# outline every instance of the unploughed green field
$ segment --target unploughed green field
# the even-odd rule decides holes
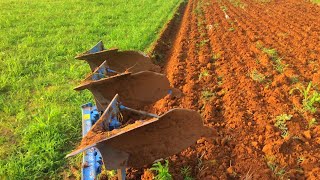
[[[320,5],[320,0],[312,0],[313,2]]]
[[[65,160],[65,155],[72,150],[81,138],[81,105],[92,100],[90,92],[76,92],[72,90],[90,70],[88,65],[81,61],[74,60],[75,55],[88,49],[101,39],[105,42],[106,47],[117,47],[125,49],[147,50],[151,43],[155,41],[164,24],[170,19],[181,0],[67,0],[2,0],[0,4],[0,135],[0,179],[58,179],[65,178],[72,174],[79,174],[79,171],[69,167],[79,167],[81,156]]]

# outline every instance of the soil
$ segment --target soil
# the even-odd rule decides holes
[[[196,110],[200,112],[207,127],[211,128],[213,134],[209,137],[201,138],[193,145],[182,152],[170,157],[170,169],[174,179],[183,179],[180,170],[184,167],[191,166],[191,175],[197,179],[240,179],[244,178],[259,179],[320,179],[320,124],[308,128],[308,122],[313,118],[320,120],[319,107],[317,113],[313,114],[302,110],[302,99],[298,92],[289,95],[289,91],[300,84],[305,86],[311,81],[319,87],[320,78],[319,74],[320,56],[320,7],[307,1],[293,0],[285,0],[265,2],[244,0],[236,1],[189,0],[178,24],[177,31],[171,34],[165,33],[160,40],[161,44],[156,50],[157,57],[162,57],[162,72],[166,74],[172,87],[179,89],[182,93],[181,97],[167,97],[154,104],[148,111],[160,114],[172,108],[186,108]],[[283,138],[279,129],[274,125],[276,117],[282,114],[289,114],[293,116],[291,120],[286,122],[288,129],[289,135]],[[283,72],[277,71],[275,57],[263,52],[268,49],[276,49],[276,58],[281,58],[284,68]],[[140,179],[143,173],[143,169],[128,169],[128,179]],[[264,77],[261,81],[254,79],[253,72],[258,72]],[[241,5],[231,2],[241,2]],[[171,43],[162,43],[167,41]]]

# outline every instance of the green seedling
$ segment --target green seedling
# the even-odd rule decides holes
[[[194,10],[194,13],[197,14],[201,14],[202,12],[201,8],[199,7],[201,6],[197,6]]]
[[[261,50],[263,48],[263,44],[259,41],[256,42],[256,47]]]
[[[274,175],[280,177],[278,178],[283,179],[284,175],[285,177],[286,172],[284,168],[280,168],[275,161],[277,159],[273,156],[266,156],[265,159],[267,161],[267,165],[271,171],[272,171]]]
[[[278,57],[274,59],[275,63],[274,66],[277,72],[278,70],[279,73],[283,73],[285,68],[288,66],[282,63],[282,58],[278,58]]]
[[[276,117],[276,121],[274,125],[278,128],[280,129],[282,134],[280,135],[284,138],[285,138],[289,136],[289,132],[286,124],[287,121],[291,120],[292,116],[293,117],[292,115],[282,114]]]
[[[278,57],[278,51],[277,53],[276,49],[268,48],[263,47],[262,50],[263,52],[267,54],[267,55],[273,59],[277,57]]]
[[[316,119],[314,118],[312,118],[308,123],[308,127],[309,129],[317,125],[318,123]]]
[[[172,180],[172,176],[169,172],[169,164],[168,160],[166,160],[164,165],[161,164],[161,162],[158,162],[152,165],[152,169],[151,167],[150,170],[156,171],[157,175],[155,177],[156,180]]]
[[[209,39],[207,39],[200,41],[199,47],[200,46],[201,47],[207,44],[208,41],[209,43]]]
[[[244,9],[247,5],[239,0],[229,0],[229,1],[233,6],[238,7],[242,9]]]
[[[186,167],[181,168],[181,173],[184,179],[185,180],[194,180],[194,179],[191,175],[191,170],[190,166],[186,166]]]
[[[250,76],[253,80],[261,83],[265,81],[266,78],[265,75],[261,74],[259,71],[255,70],[253,70],[250,75]]]
[[[202,4],[202,1],[199,1],[196,8],[195,7],[194,13],[199,15],[202,14],[203,14],[203,12],[201,8]]]
[[[206,33],[201,33],[200,36],[202,38],[206,36]]]
[[[198,21],[197,26],[200,27],[204,24],[204,21]]]
[[[218,83],[217,81],[218,86],[221,86],[223,83],[223,76],[218,76],[217,79]]]
[[[275,175],[280,177],[281,179],[286,173],[286,172],[284,168],[283,168],[279,169],[279,170],[275,172]]]
[[[275,158],[274,156],[265,156],[265,159],[267,163],[267,166],[272,170],[270,171],[274,172],[277,166],[276,167]]]
[[[306,111],[311,111],[309,112],[314,113],[318,110],[317,109],[315,106],[315,104],[319,104],[320,102],[320,93],[318,92],[314,89],[312,91],[312,82],[309,82],[308,86],[306,88],[302,86],[298,87],[296,87],[290,90],[289,94],[291,94],[296,90],[298,90],[302,96],[303,98],[303,106]]]
[[[264,47],[262,43],[261,42],[257,42],[256,45],[257,48],[262,50],[263,52],[267,54],[270,59],[271,57],[271,59],[274,63],[274,67],[277,72],[282,73],[283,73],[285,69],[288,65],[287,65],[282,62],[282,58],[279,57],[278,54],[277,50],[272,48],[268,48]]]
[[[204,69],[200,74],[199,76],[199,80],[200,80],[204,77],[206,77],[210,75],[208,71],[209,70]]]
[[[291,84],[295,84],[299,82],[299,77],[295,75],[291,77],[290,78]]]
[[[230,27],[228,30],[231,32],[235,31],[235,28],[234,27]]]
[[[225,6],[220,6],[221,10],[224,12],[225,12],[229,9]]]
[[[289,131],[286,131],[282,132],[281,136],[285,139],[287,139],[288,138],[290,134]]]
[[[220,59],[221,58],[221,54],[219,53],[213,53],[212,58],[214,61]]]
[[[204,101],[209,101],[211,98],[215,96],[215,93],[211,92],[212,91],[204,90],[206,91],[202,91],[202,99],[206,100]]]

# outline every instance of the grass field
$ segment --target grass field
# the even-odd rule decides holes
[[[106,47],[118,47],[122,49],[129,49],[146,50],[157,37],[165,22],[169,20],[181,0],[141,0],[137,1],[117,0],[92,0],[88,1],[74,0],[65,1],[59,0],[8,0],[0,2],[0,134],[0,179],[60,179],[62,175],[72,174],[68,167],[76,165],[80,158],[67,160],[63,157],[71,150],[81,137],[81,116],[80,105],[93,99],[88,92],[76,93],[73,89],[89,70],[89,66],[84,63],[73,58],[76,54],[89,48],[101,39],[105,42]]]
[[[320,5],[320,0],[312,0],[313,2]]]

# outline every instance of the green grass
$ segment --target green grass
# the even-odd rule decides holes
[[[229,0],[229,1],[234,7],[238,7],[242,9],[245,9],[247,6],[247,4],[242,2],[239,0]]]
[[[202,91],[201,97],[204,101],[208,101],[213,97],[215,96],[215,93],[212,92],[207,90],[203,90],[205,91]]]
[[[268,55],[269,57],[274,58],[278,57],[278,53],[276,49],[268,48],[262,48],[262,51]]]
[[[308,128],[311,128],[317,125],[318,123],[316,119],[314,118],[313,118],[309,121],[308,122]]]
[[[320,0],[310,0],[314,3],[320,5]]]
[[[264,82],[266,78],[264,74],[260,73],[259,71],[255,69],[256,70],[254,70],[250,73],[250,77],[255,81],[259,82],[260,83]]]
[[[200,80],[204,77],[206,77],[210,75],[208,70],[207,69],[203,69],[200,74],[199,76],[199,80]]]
[[[180,171],[182,176],[183,176],[183,180],[194,180],[194,179],[191,175],[192,168],[191,170],[190,166],[184,166],[186,167],[182,167]]]
[[[264,47],[262,43],[261,42],[257,42],[256,45],[257,48],[261,50],[273,61],[273,65],[276,71],[281,74],[282,73],[286,70],[285,69],[288,65],[283,63],[282,60],[282,58],[278,56],[278,54],[277,50],[272,48],[268,48]]]
[[[265,158],[267,165],[272,172],[274,177],[274,178],[279,179],[285,179],[287,172],[285,171],[285,167],[281,168],[278,164],[277,162],[276,164],[276,158],[273,156],[266,156]]]
[[[289,136],[289,131],[286,124],[287,121],[292,120],[290,119],[294,116],[286,114],[280,114],[282,115],[278,115],[276,118],[275,124],[274,125],[281,130],[281,135],[284,139],[285,138]]]
[[[285,69],[288,65],[283,63],[282,60],[283,59],[278,57],[273,61],[275,61],[274,65],[273,65],[276,71],[280,73],[283,73]]]
[[[167,160],[165,160],[165,164],[163,165],[162,166],[161,162],[154,163],[150,169],[150,170],[155,171],[156,171],[157,175],[155,176],[155,180],[172,180],[172,176],[169,172],[169,161]]]
[[[213,53],[212,58],[213,61],[215,61],[221,58],[221,54],[219,52],[217,53]],[[219,26],[219,25],[218,24],[218,26]]]
[[[312,82],[309,82],[307,87],[301,86],[301,85],[294,88],[290,90],[289,94],[291,94],[296,90],[298,90],[303,98],[303,104],[304,110],[309,111],[312,113],[316,113],[317,111],[317,104],[320,104],[320,92],[318,92],[312,84]]]
[[[78,93],[72,90],[89,71],[89,66],[81,61],[74,60],[75,55],[89,48],[101,39],[105,42],[106,47],[117,47],[124,49],[146,50],[157,37],[160,30],[166,22],[170,19],[181,0],[171,0],[167,1],[155,0],[144,0],[138,1],[116,0],[111,1],[95,0],[88,1],[74,0],[65,1],[59,0],[8,0],[0,2],[0,73],[0,179],[61,179],[63,175],[67,176],[71,174],[69,166],[79,166],[80,157],[66,160],[64,156],[74,148],[81,138],[81,116],[80,105],[93,100],[89,92]]]

